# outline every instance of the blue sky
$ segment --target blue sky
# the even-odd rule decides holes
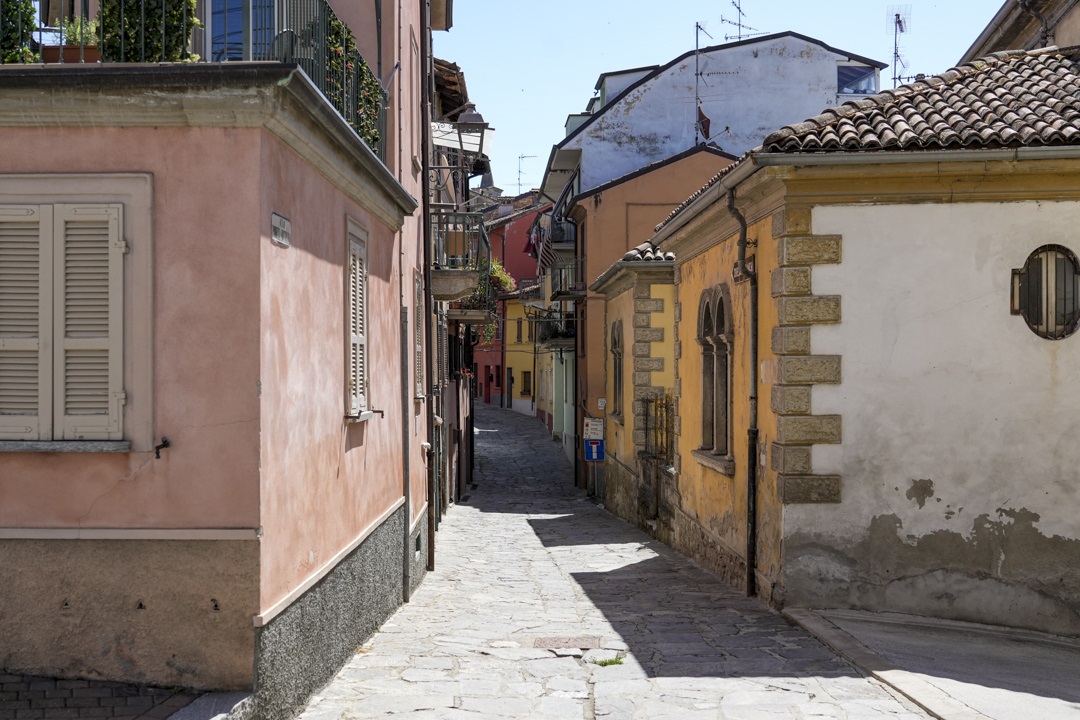
[[[523,191],[539,185],[551,147],[561,139],[567,114],[583,111],[601,72],[664,63],[695,47],[695,23],[699,21],[713,38],[701,35],[702,46],[723,43],[738,30],[725,20],[735,20],[738,14],[732,1],[672,0],[548,0],[537,4],[510,0],[454,0],[454,27],[448,32],[435,32],[434,55],[461,65],[471,99],[496,132],[492,161],[495,183],[508,194],[517,194],[519,155],[536,156],[521,160]],[[836,1],[827,3],[804,0],[741,0],[745,24],[764,32],[796,31],[848,52],[890,64],[881,74],[883,88],[892,87],[893,36],[889,19],[894,7],[910,10],[909,32],[901,36],[901,53],[907,64],[905,75],[940,73],[954,65],[1001,6],[1002,0],[959,0],[903,3]]]

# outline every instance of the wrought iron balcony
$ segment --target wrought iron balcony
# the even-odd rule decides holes
[[[480,288],[483,282],[489,282],[491,249],[482,213],[456,212],[433,212],[431,216],[431,226],[434,245],[431,289],[435,299],[441,301],[462,300],[470,296]]]
[[[551,300],[569,300],[582,298],[586,295],[585,270],[584,258],[576,258],[572,260],[559,262],[551,266],[548,271],[551,279]]]
[[[537,317],[537,326],[536,339],[538,346],[550,348],[563,348],[574,347],[576,340],[576,322],[573,314],[556,311],[549,311]]]
[[[385,114],[387,97],[380,82],[357,49],[354,33],[339,20],[326,0],[75,0],[49,0],[43,14],[48,24],[38,24],[38,15],[31,0],[0,0],[0,64],[49,62],[108,63],[271,61],[298,65],[329,102],[377,155],[385,160]]]

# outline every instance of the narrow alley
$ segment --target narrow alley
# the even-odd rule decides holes
[[[437,566],[413,597],[309,703],[302,720],[349,720],[378,717],[498,719],[502,718],[676,718],[680,720],[754,718],[920,718],[922,711],[856,670],[816,640],[755,600],[748,599],[679,555],[593,504],[571,485],[569,464],[539,421],[520,414],[477,405],[476,484],[447,515],[439,531]]]

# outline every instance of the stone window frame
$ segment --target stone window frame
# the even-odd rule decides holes
[[[623,320],[617,320],[611,324],[610,350],[612,357],[612,383],[611,414],[617,419],[622,419],[624,413],[623,402],[625,373],[624,366]]]
[[[732,354],[734,342],[730,289],[724,282],[704,290],[700,296],[696,339],[701,349],[702,400],[701,405],[701,444],[692,453],[700,463],[729,476],[735,475],[732,436]]]
[[[122,331],[119,350],[122,380],[120,384],[123,400],[119,410],[117,440],[95,434],[84,439],[0,439],[0,452],[148,452],[155,447],[153,364],[153,288],[154,248],[153,215],[153,178],[149,173],[42,173],[38,174],[0,174],[0,205],[95,205],[121,208],[119,234],[124,243],[121,280],[117,297],[122,315]]]

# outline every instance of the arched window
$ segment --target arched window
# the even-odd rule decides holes
[[[698,342],[701,348],[702,394],[702,438],[700,450],[730,458],[731,382],[730,376],[732,340],[730,316],[730,295],[726,285],[720,284],[702,292],[699,308]]]
[[[623,415],[623,398],[624,382],[623,359],[623,341],[622,320],[612,323],[610,345],[613,365],[612,370],[612,385],[611,412],[616,415]]]
[[[1012,295],[1012,312],[1023,316],[1030,329],[1041,337],[1049,339],[1060,339],[1075,333],[1080,317],[1078,298],[1080,287],[1080,269],[1076,255],[1066,248],[1058,245],[1046,245],[1035,250],[1028,258],[1023,268],[1013,270]]]

